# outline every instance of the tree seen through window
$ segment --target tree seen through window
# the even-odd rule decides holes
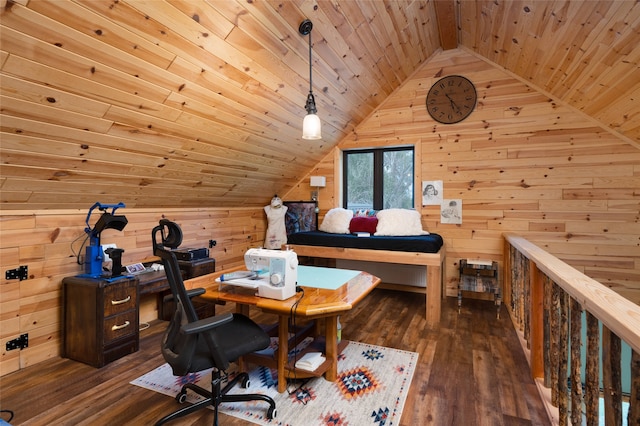
[[[414,151],[412,147],[387,148],[364,150],[344,151],[344,170],[344,200],[343,207],[350,209],[373,209],[378,210],[392,208],[414,208]]]

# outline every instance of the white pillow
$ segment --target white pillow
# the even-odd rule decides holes
[[[419,212],[415,210],[403,209],[386,209],[377,212],[378,223],[376,231],[374,235],[379,236],[404,236],[427,235],[430,234],[422,229],[421,216]]]
[[[324,217],[319,229],[321,231],[339,234],[350,234],[349,227],[350,222],[353,217],[353,211],[341,208],[335,208],[328,211]]]

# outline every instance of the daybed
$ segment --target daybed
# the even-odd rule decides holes
[[[397,212],[390,212],[395,209],[383,210],[377,213],[376,225],[368,224],[370,236],[360,238],[349,231],[356,232],[363,229],[354,229],[353,214],[344,213],[344,209],[332,209],[327,214],[319,231],[298,232],[288,235],[288,246],[301,256],[335,259],[341,259],[409,265],[418,265],[426,267],[426,318],[427,326],[433,328],[439,324],[441,309],[441,300],[443,296],[445,249],[441,235],[424,232],[419,224],[419,213],[411,210],[417,217],[418,226],[421,230],[407,228],[408,223],[405,217],[396,217]],[[345,216],[341,219],[342,224],[338,226],[331,226],[332,214],[337,211],[349,218],[347,228],[344,227]],[[391,216],[387,217],[401,226],[402,230],[388,228],[385,217],[388,211]],[[377,235],[380,234],[400,234],[405,233],[417,235]],[[378,225],[377,218],[382,218]]]

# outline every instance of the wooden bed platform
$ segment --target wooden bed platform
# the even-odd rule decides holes
[[[444,297],[443,288],[445,281],[444,273],[445,269],[444,263],[446,250],[444,243],[437,253],[410,252],[351,248],[288,244],[288,247],[296,252],[298,256],[302,256],[333,259],[341,259],[411,265],[426,266],[426,286],[423,290],[426,295],[426,323],[429,328],[437,327],[440,323],[442,298]]]

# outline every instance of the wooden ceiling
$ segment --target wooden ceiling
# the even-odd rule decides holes
[[[439,49],[457,48],[468,50],[507,70],[549,96],[577,108],[627,141],[640,145],[640,3],[636,1],[460,1],[376,0],[372,1],[152,0],[76,0],[72,1],[0,0],[1,121],[1,209],[87,208],[95,202],[125,202],[128,207],[263,206],[274,193],[284,193],[311,172],[314,166]],[[307,18],[312,20],[313,88],[324,135],[321,141],[301,140],[301,127],[309,84],[308,36],[299,35],[298,24]]]

